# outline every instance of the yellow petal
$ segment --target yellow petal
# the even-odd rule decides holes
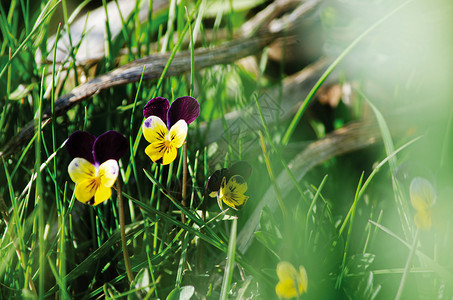
[[[166,125],[159,117],[155,116],[149,116],[144,122],[142,127],[143,131],[143,134],[146,140],[150,143],[152,143],[165,140],[166,135],[168,134],[168,130]]]
[[[77,184],[75,188],[75,196],[77,200],[83,203],[89,203],[94,196],[97,190],[100,183],[100,180],[94,177],[91,177],[93,178],[77,183]]]
[[[71,162],[68,167],[68,172],[71,178],[76,184],[84,181],[92,179],[95,175],[95,168],[90,162],[83,158],[74,158]]]
[[[276,286],[275,290],[277,295],[279,298],[288,299],[296,297],[298,294],[295,288],[293,280],[287,279],[288,280],[279,281]]]
[[[412,181],[410,185],[410,197],[412,206],[418,211],[426,210],[430,208],[435,202],[436,198],[436,194],[434,189],[430,182],[425,179],[420,177],[415,177]]]
[[[105,187],[107,186],[100,185],[96,191],[94,198],[94,202],[93,203],[89,203],[95,206],[107,200],[111,197],[112,192],[110,187]]]
[[[247,191],[247,184],[243,178],[239,175],[235,175],[230,178],[227,184],[225,184],[227,178],[223,178],[220,189],[219,194],[219,201],[223,201],[227,205],[232,208],[236,210],[240,208],[245,204],[249,197],[243,194]]]
[[[150,145],[145,149],[145,153],[155,162],[162,158],[162,165],[166,165],[174,161],[177,155],[177,149],[170,143],[166,141],[161,141],[163,142],[157,142],[153,143]]]
[[[431,227],[431,210],[429,209],[425,210],[421,210],[416,213],[414,217],[414,221],[416,226],[421,229],[429,231]]]
[[[160,159],[161,159],[164,153],[165,149],[165,141],[161,141],[163,142],[156,142],[151,144],[145,148],[145,153],[149,156],[152,161],[156,162]]]
[[[279,298],[292,298],[302,294],[307,291],[308,284],[308,280],[306,272],[304,267],[302,266],[299,267],[299,274],[296,270],[293,265],[285,261],[281,261],[277,266],[277,274],[279,278],[279,281],[275,289],[277,294]]]
[[[231,177],[228,182],[227,187],[228,188],[233,192],[241,194],[245,193],[247,190],[247,184],[245,180],[242,176],[238,175],[235,175]]]
[[[243,195],[238,195],[235,197],[224,197],[222,200],[225,204],[234,209],[237,210],[243,207],[245,204],[249,197],[248,196],[241,194]]]
[[[300,293],[305,293],[308,289],[308,277],[305,268],[302,266],[299,267],[299,272],[300,278],[301,280],[300,285],[302,288],[301,290],[300,288]]]
[[[108,188],[112,187],[116,180],[118,176],[119,172],[119,168],[118,164],[116,160],[111,159],[106,161],[99,166],[99,177],[101,181],[101,185]]]
[[[184,120],[180,120],[174,124],[171,128],[169,132],[169,139],[173,145],[177,148],[179,148],[183,145],[185,140],[187,136],[188,127],[186,122]]]
[[[218,191],[214,191],[210,193],[209,192],[209,197],[210,197],[214,198],[218,196]]]
[[[164,165],[166,165],[174,161],[177,155],[177,149],[170,143],[165,149],[163,153],[162,160],[163,158],[162,163]]]
[[[294,277],[297,276],[297,272],[294,266],[290,263],[286,261],[282,261],[278,263],[277,268],[277,275],[280,281],[289,280],[287,279],[293,280]]]

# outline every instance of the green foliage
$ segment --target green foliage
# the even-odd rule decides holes
[[[122,25],[118,29],[101,22],[106,31],[102,57],[79,61],[82,44],[91,32],[87,29],[78,37],[69,24],[80,14],[84,19],[90,1],[13,1],[0,7],[0,214],[0,299],[40,299],[53,298],[96,299],[276,299],[277,263],[287,261],[296,267],[305,266],[309,288],[299,299],[451,299],[453,295],[452,229],[453,187],[451,76],[451,44],[445,41],[451,22],[445,12],[451,11],[453,5],[436,0],[437,8],[408,0],[385,6],[392,1],[361,4],[350,0],[335,4],[325,2],[299,26],[314,22],[322,27],[326,53],[332,60],[313,82],[302,81],[305,73],[290,74],[292,44],[303,45],[306,35],[294,36],[265,48],[254,62],[244,61],[198,69],[194,56],[198,47],[210,48],[236,38],[244,24],[270,1],[170,1],[169,5],[148,8],[146,19],[139,10],[146,0],[115,21],[110,11],[108,20]],[[71,159],[64,149],[65,140],[76,130],[85,130],[97,135],[111,129],[123,133],[129,141],[129,153],[119,161],[121,186],[126,216],[125,234],[134,280],[129,281],[122,251],[117,193],[96,208],[77,202],[67,168]],[[200,102],[201,114],[188,128],[186,171],[182,150],[169,166],[153,163],[144,152],[146,145],[142,140],[143,105],[157,95],[172,100],[190,94]],[[72,92],[78,85],[137,59],[161,52],[169,55],[160,78],[151,81],[143,75],[140,81],[105,89],[46,122],[39,122],[55,111],[54,100]],[[240,159],[248,162],[254,168],[247,182],[247,202],[242,209],[219,211],[216,200],[205,193],[206,181],[217,168],[228,168]],[[430,230],[418,230],[414,222],[415,209],[410,206],[409,182],[419,176],[431,184],[438,198],[423,215],[430,218]],[[183,51],[190,54],[191,73],[177,75],[168,73],[175,57]],[[322,104],[317,101],[325,86],[341,85],[340,106]],[[61,50],[47,44],[60,28],[57,39],[68,42],[64,60],[48,62],[44,58],[57,57]],[[1,152],[9,142],[21,143],[18,151],[7,157]],[[18,142],[14,139],[28,125],[36,128],[33,134]],[[416,25],[427,18],[434,29],[429,35]],[[344,8],[371,6],[351,17]],[[115,2],[102,1],[101,12],[117,7]],[[414,59],[408,49],[429,49]],[[310,160],[300,163],[313,148],[320,150]],[[296,48],[297,57],[313,49]],[[269,96],[278,109],[261,101]],[[355,135],[350,140],[339,139],[352,131]],[[358,129],[344,120],[351,120],[362,126]],[[272,71],[274,61],[282,65]],[[374,5],[380,8],[371,17]],[[269,122],[277,114],[277,123]]]

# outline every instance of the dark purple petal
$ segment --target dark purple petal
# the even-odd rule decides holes
[[[94,143],[93,149],[94,151],[95,162],[101,164],[106,161],[110,159],[119,160],[122,156],[128,152],[129,147],[127,139],[120,133],[116,131],[107,131],[98,137]]]
[[[200,106],[198,102],[195,98],[189,96],[186,96],[175,99],[171,105],[168,111],[167,120],[167,125],[170,129],[172,125],[173,125],[178,121],[182,119],[188,124],[192,122],[199,116],[200,112]]]
[[[75,131],[68,139],[65,145],[66,150],[72,158],[80,157],[85,159],[89,161],[93,164],[95,163],[93,152],[93,147],[96,137],[89,132],[81,131]]]
[[[205,189],[207,194],[209,195],[211,192],[215,192],[220,190],[221,183],[223,178],[227,172],[227,170],[228,169],[224,168],[220,170],[216,170],[207,180]]]
[[[167,113],[169,109],[170,105],[168,100],[165,98],[161,97],[157,97],[152,99],[145,105],[143,113],[144,117],[147,118],[150,116],[156,116],[160,118],[166,125],[167,121]]]
[[[244,180],[247,180],[251,174],[252,170],[251,166],[248,162],[244,161],[238,161],[229,168],[227,173],[226,176],[227,182],[232,176],[236,175],[240,175]]]

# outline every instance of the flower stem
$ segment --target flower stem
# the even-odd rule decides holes
[[[183,146],[183,173],[182,192],[182,206],[185,207],[186,207],[187,182],[187,172],[188,174],[187,165],[187,143],[185,142]],[[181,212],[181,218],[183,223],[187,222],[186,221],[186,218],[184,212]]]
[[[120,181],[120,177],[116,182],[117,191],[118,199],[118,205],[119,215],[120,227],[121,239],[122,243],[123,255],[125,263],[126,270],[129,282],[132,282],[134,279],[130,263],[129,256],[127,249],[127,244],[125,232],[125,220],[122,193]]]
[[[407,275],[409,272],[410,266],[412,259],[413,256],[415,252],[416,246],[418,241],[419,229],[417,229],[409,255],[407,259],[403,274],[401,280],[397,293],[395,297],[395,300],[399,300],[401,298]]]

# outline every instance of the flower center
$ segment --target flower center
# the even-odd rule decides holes
[[[164,151],[169,152],[170,152],[173,147],[174,141],[174,137],[169,134],[171,133],[168,133],[165,138],[163,142],[164,150]]]
[[[88,189],[93,193],[98,189],[101,184],[101,176],[94,176],[94,177],[90,179],[90,182],[88,186]]]

